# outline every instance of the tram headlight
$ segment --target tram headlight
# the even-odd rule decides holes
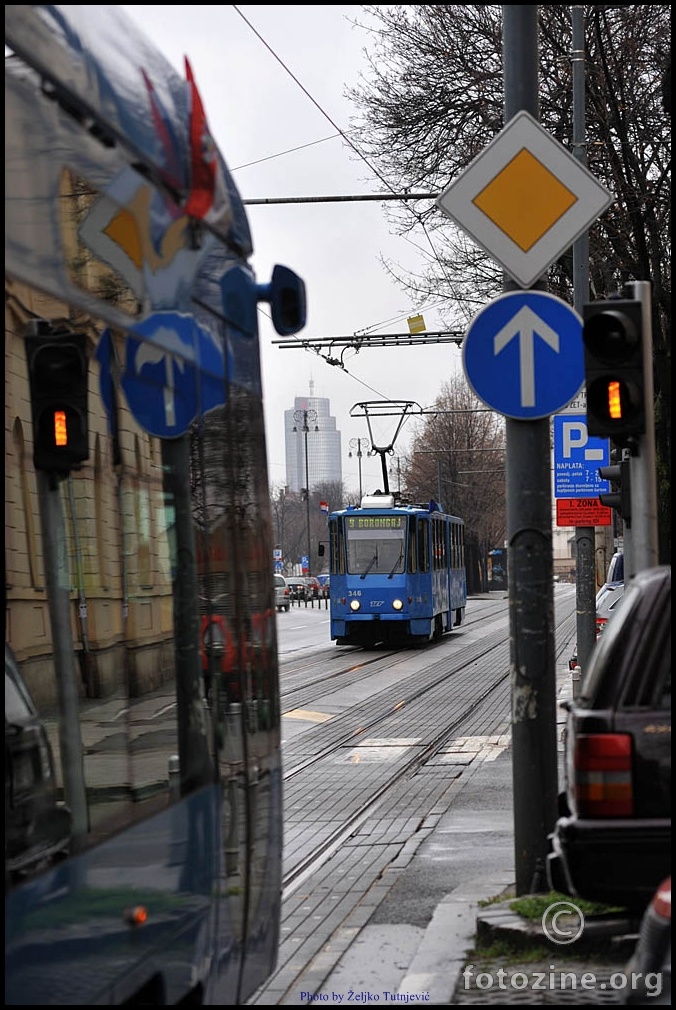
[[[395,611],[399,611],[403,609],[403,601],[399,599],[394,599],[392,602],[392,606]]]
[[[360,608],[360,604],[359,600],[353,598],[350,602],[350,609],[355,612],[359,610]]]

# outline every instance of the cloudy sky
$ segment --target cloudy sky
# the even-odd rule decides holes
[[[364,19],[359,5],[169,5],[131,5],[123,7],[183,76],[185,55],[190,60],[212,133],[245,200],[383,193],[383,185],[340,137],[336,128],[347,132],[352,109],[343,92],[357,84],[371,36],[353,23]],[[290,266],[306,281],[309,320],[300,338],[407,331],[407,318],[420,311],[386,274],[381,258],[416,270],[421,254],[412,243],[388,233],[382,202],[374,201],[253,206],[248,208],[255,250],[253,264],[259,283],[268,281],[275,262]],[[454,344],[350,350],[344,356],[345,371],[329,364],[314,351],[281,348],[272,341],[279,338],[265,317],[260,315],[270,483],[285,484],[283,415],[297,396],[327,396],[343,439],[343,478],[349,489],[358,488],[357,460],[348,458],[350,440],[369,436],[364,416],[349,416],[356,403],[385,399],[412,401],[424,407],[433,403],[443,383],[461,368],[461,351]],[[362,458],[364,490],[382,485],[380,459]],[[393,433],[389,419],[378,424],[373,433],[379,444],[388,444]],[[424,311],[427,330],[444,329],[437,310]],[[394,449],[405,451],[413,427],[404,426]]]

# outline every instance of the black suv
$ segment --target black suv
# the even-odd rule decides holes
[[[646,907],[659,884],[671,871],[670,771],[671,767],[671,566],[660,566],[640,572],[627,584],[622,605],[594,646],[587,669],[583,674],[580,697],[567,704],[565,792],[559,797],[561,815],[550,838],[552,851],[548,858],[549,884],[557,891],[638,911]]]

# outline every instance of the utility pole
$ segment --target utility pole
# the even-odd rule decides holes
[[[370,447],[369,439],[358,437],[350,439],[349,445],[351,450],[348,454],[349,458],[352,458],[353,454],[352,450],[354,450],[358,461],[359,485],[359,498],[360,504],[362,497],[362,445],[367,454]]]
[[[310,520],[310,497],[309,474],[308,445],[308,434],[310,430],[309,424],[314,424],[313,431],[318,431],[316,410],[311,409],[295,410],[293,417],[296,423],[293,428],[293,431],[298,431],[297,425],[302,422],[302,430],[304,437],[305,488],[306,514],[306,531],[307,541],[308,575],[311,575],[311,543]]]
[[[585,668],[595,639],[596,556],[594,527],[575,527],[576,558],[576,629],[578,662],[581,668]],[[585,137],[585,70],[584,5],[573,5],[571,9],[572,23],[572,75],[573,93],[572,154],[586,168],[587,160]],[[573,245],[573,286],[574,308],[581,315],[589,294],[589,232],[585,230]],[[573,696],[578,698],[580,691],[579,669],[573,676]]]
[[[517,895],[546,890],[546,864],[548,837],[556,822],[558,783],[556,735],[555,650],[553,627],[553,568],[549,417],[527,420],[506,417],[507,523],[509,554],[510,651],[516,890]],[[538,40],[538,5],[503,5],[504,120],[506,125],[523,109],[539,121]],[[504,291],[520,290],[521,286],[505,274]],[[546,290],[546,282],[540,277],[531,287],[535,290]]]

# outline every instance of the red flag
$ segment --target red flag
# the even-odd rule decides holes
[[[186,214],[207,221],[220,231],[226,232],[233,220],[225,181],[218,158],[217,148],[209,130],[202,101],[198,91],[189,61],[185,58],[186,75],[191,95],[190,134],[191,176],[190,191],[184,207]]]

